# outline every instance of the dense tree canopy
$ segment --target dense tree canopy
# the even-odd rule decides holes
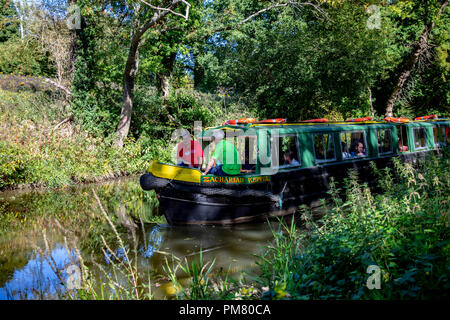
[[[395,115],[411,116],[432,112],[442,116],[449,114],[448,9],[442,0],[360,1],[356,0],[276,1],[235,0],[193,1],[153,1],[129,0],[117,1],[99,0],[35,1],[42,10],[52,13],[39,18],[66,21],[68,4],[76,4],[80,9],[82,23],[73,40],[66,42],[74,44],[73,75],[66,79],[73,88],[72,104],[76,119],[94,134],[111,135],[121,128],[116,125],[125,119],[133,135],[147,134],[154,135],[155,131],[145,126],[145,121],[164,125],[183,122],[179,113],[184,108],[192,110],[200,107],[198,98],[179,96],[176,91],[185,88],[201,94],[225,94],[251,109],[258,117],[286,117],[293,120],[325,116],[338,119],[349,116],[372,115],[382,116],[400,82],[401,87],[395,95],[393,110]],[[15,2],[1,1],[0,71],[4,73],[58,77],[58,68],[54,63],[56,53],[46,50],[39,31],[30,27],[33,9],[24,22],[26,43],[20,41],[17,11],[13,10]],[[147,22],[163,12],[163,17],[143,30]],[[421,45],[422,49],[412,64],[410,59]],[[7,55],[12,49],[25,54]],[[426,40],[421,42],[425,30],[429,30]],[[189,4],[189,14],[185,19],[186,5]],[[132,113],[124,117],[124,108]]]

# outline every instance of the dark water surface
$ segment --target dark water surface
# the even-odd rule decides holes
[[[105,209],[115,222],[119,225],[121,214],[143,218],[143,228],[136,218],[138,228],[138,268],[144,273],[151,270],[154,297],[158,299],[166,298],[165,285],[169,283],[164,268],[166,259],[169,255],[163,253],[173,254],[179,258],[196,259],[202,249],[204,262],[215,260],[214,268],[219,273],[229,270],[230,275],[251,274],[257,271],[255,254],[260,254],[263,247],[273,239],[272,231],[267,223],[253,223],[226,227],[210,226],[168,226],[163,218],[156,216],[157,202],[155,197],[141,190],[137,176],[107,183],[41,191],[20,191],[0,193],[0,299],[62,299],[67,288],[60,281],[67,281],[72,271],[67,268],[78,261],[73,246],[65,245],[63,232],[56,224],[62,225],[70,234],[76,234],[78,240],[77,245],[85,256],[95,253],[91,258],[101,265],[108,269],[108,260],[101,251],[102,245],[99,234],[112,237],[112,233],[106,222],[102,220],[100,210],[93,193],[97,194]],[[131,238],[123,226],[120,230],[127,246],[131,246]],[[59,279],[51,267],[55,265],[61,272]],[[117,246],[111,245],[119,256],[124,254]],[[43,251],[47,257],[42,256]]]

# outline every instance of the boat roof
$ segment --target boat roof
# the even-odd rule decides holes
[[[200,136],[204,138],[211,137],[213,132],[220,129],[226,132],[235,132],[234,135],[250,135],[255,134],[259,130],[274,130],[278,129],[280,134],[285,134],[303,132],[341,131],[357,131],[359,127],[367,128],[367,126],[378,128],[388,128],[396,125],[417,126],[434,126],[437,124],[450,124],[450,118],[440,118],[442,119],[422,120],[412,120],[408,122],[402,123],[379,121],[349,122],[342,121],[317,123],[315,122],[297,122],[275,123],[252,123],[233,125],[223,125],[214,127],[210,127],[203,130]]]

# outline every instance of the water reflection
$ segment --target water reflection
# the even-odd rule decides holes
[[[198,226],[184,227],[180,226],[174,227],[162,225],[147,225],[144,242],[143,237],[138,245],[139,261],[138,266],[144,273],[148,270],[152,271],[155,282],[159,282],[166,277],[164,268],[167,257],[171,262],[170,255],[161,254],[166,252],[182,259],[197,259],[202,249],[204,261],[211,261],[215,258],[215,270],[230,270],[231,275],[245,270],[249,273],[254,266],[255,254],[258,254],[262,246],[269,242],[272,238],[270,230],[264,222],[259,224],[234,227],[204,227]],[[27,262],[24,267],[15,269],[11,279],[0,287],[0,299],[63,299],[66,288],[61,282],[45,258],[35,251],[32,251]],[[62,242],[55,242],[51,249],[50,256],[59,270],[63,270],[61,276],[66,284],[68,276],[66,270],[72,263],[67,251]],[[119,248],[113,253],[120,259],[125,259],[123,250]],[[104,257],[103,264],[106,269],[113,254],[107,253],[109,257]],[[160,293],[156,290],[156,298],[163,298],[164,293]],[[76,261],[75,251],[71,250],[72,260]],[[126,247],[132,247],[129,242]]]
[[[77,261],[74,249],[70,252],[71,256],[63,245],[58,244],[52,249],[50,253],[46,253],[48,260],[34,251],[31,258],[28,262],[25,267],[15,270],[10,280],[5,283],[3,287],[0,287],[0,300],[7,300],[25,299],[29,300],[40,299],[56,299],[62,297],[65,291],[65,287],[48,262],[54,263],[57,269],[61,271],[60,274],[61,279],[66,283],[68,279],[67,268]]]
[[[137,232],[138,266],[141,272],[145,274],[151,271],[153,284],[160,283],[162,288],[167,278],[164,267],[172,255],[190,261],[197,258],[202,250],[204,262],[215,260],[215,270],[228,270],[232,273],[240,274],[244,270],[250,273],[255,267],[255,254],[259,254],[262,247],[273,239],[269,226],[265,223],[246,224],[228,227],[208,226],[170,226],[152,223],[138,224],[139,228]],[[77,232],[82,245],[92,240],[82,232],[90,228],[92,218],[99,209],[92,197],[92,187],[96,191],[106,210],[113,216],[118,210],[126,210],[126,214],[135,215],[141,213],[150,220],[155,211],[154,199],[143,193],[138,184],[138,179],[132,178],[115,183],[40,192],[33,192],[0,196],[0,200],[10,211],[19,212],[19,217],[24,216],[28,217],[28,221],[37,221],[41,217],[54,217]],[[19,226],[2,230],[0,236],[0,299],[58,299],[65,298],[66,288],[57,277],[46,259],[30,246],[25,239],[36,236],[36,228],[29,229]],[[49,246],[50,255],[59,270],[64,270],[70,265],[71,261],[64,244],[64,237],[54,228],[48,228],[48,237],[52,239]],[[97,254],[96,261],[108,272],[109,264],[112,254],[107,252],[107,256]],[[111,249],[120,260],[124,259],[125,254],[123,250],[111,244]],[[134,248],[132,238],[123,233],[126,248]],[[164,298],[164,293],[155,290],[155,298]],[[67,281],[68,273],[63,271],[61,275],[63,282]],[[36,223],[38,229],[43,227]],[[37,239],[43,237],[39,234]]]
[[[151,230],[148,235],[148,239],[144,239],[145,243],[140,249],[139,251],[142,257],[143,257],[148,259],[152,257],[155,251],[160,249],[163,241],[163,235],[161,231],[162,227],[158,225],[155,225]]]
[[[185,258],[189,260],[198,259],[201,250],[204,261],[211,261],[215,258],[215,265],[216,269],[235,270],[237,271],[247,269],[249,272],[255,261],[255,255],[260,253],[262,247],[268,243],[273,238],[270,229],[266,223],[258,223],[229,227],[193,226],[164,226],[158,225],[148,232],[147,248],[145,252],[152,252],[152,257],[146,262],[151,265],[151,269],[163,275],[164,271],[162,267],[165,263],[167,256],[154,250],[168,252],[181,259]]]

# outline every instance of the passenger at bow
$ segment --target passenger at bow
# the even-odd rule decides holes
[[[177,149],[177,164],[181,166],[186,166],[192,168],[200,169],[203,162],[203,151],[199,142],[192,139],[190,134],[187,130],[183,130],[182,134],[182,141],[178,144]]]
[[[219,176],[236,175],[240,174],[241,167],[241,163],[239,155],[237,150],[233,144],[227,141],[226,141],[224,132],[221,130],[216,130],[212,135],[212,140],[215,146],[214,151],[203,174],[211,174]]]

